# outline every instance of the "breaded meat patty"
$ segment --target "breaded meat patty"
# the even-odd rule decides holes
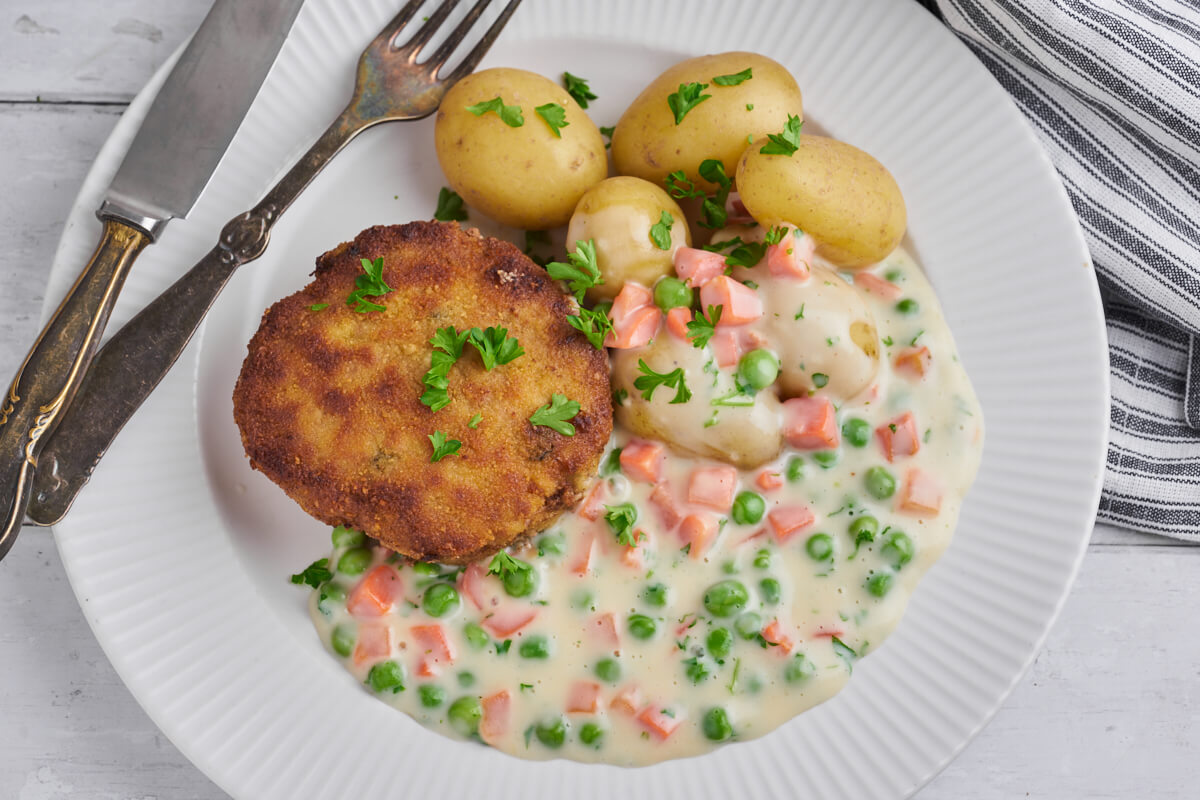
[[[252,341],[234,392],[234,413],[249,460],[317,520],[362,530],[398,552],[416,559],[465,564],[540,531],[577,503],[611,435],[612,414],[607,357],[566,322],[572,303],[545,271],[510,244],[449,223],[415,222],[404,225],[371,227],[318,259],[313,283],[268,308]],[[450,325],[460,333],[475,328],[506,328],[525,353],[488,371],[477,348],[468,343],[446,375],[450,403],[436,412],[421,401],[433,351],[430,338]],[[572,435],[531,423],[530,417],[557,394],[580,404]],[[347,302],[368,262],[381,258],[386,294],[364,298],[386,310],[355,311]],[[435,462],[430,436],[439,432],[462,447]]]

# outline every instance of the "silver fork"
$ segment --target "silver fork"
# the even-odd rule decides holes
[[[398,46],[395,41],[422,5],[423,0],[410,0],[362,53],[357,68],[356,88],[349,104],[303,156],[254,208],[234,218],[223,227],[216,247],[112,337],[97,354],[79,391],[42,453],[27,514],[38,525],[56,524],[64,515],[117,434],[175,362],[219,293],[238,267],[259,257],[265,251],[273,225],[323,167],[361,132],[379,123],[424,118],[435,111],[448,88],[475,69],[522,0],[511,0],[464,60],[442,79],[437,75],[492,0],[479,0],[430,58],[418,63],[422,51],[461,0],[445,0],[407,42]]]

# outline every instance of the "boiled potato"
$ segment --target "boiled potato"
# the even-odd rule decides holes
[[[542,230],[566,224],[584,191],[607,176],[607,164],[604,141],[597,127],[565,90],[552,81],[534,73],[516,69],[496,68],[473,73],[455,84],[446,94],[437,113],[434,132],[437,157],[448,182],[469,206],[506,225],[531,230]],[[518,127],[510,127],[495,110],[476,114],[467,109],[499,97],[505,105],[519,107],[524,122]],[[534,109],[552,103],[564,108],[566,125],[557,132]]]
[[[758,391],[751,406],[712,406],[712,400],[735,394],[738,390],[733,374],[726,369],[708,373],[703,369],[712,356],[707,349],[698,349],[672,335],[663,332],[644,348],[612,351],[612,384],[615,390],[625,390],[629,395],[616,410],[616,420],[637,435],[660,440],[681,455],[714,458],[747,470],[777,458],[782,448],[782,405],[770,390]],[[633,383],[641,373],[637,364],[643,359],[651,369],[664,374],[682,366],[686,374],[692,397],[687,403],[671,404],[675,389],[659,386],[647,401]]]
[[[841,269],[861,268],[884,259],[899,243],[906,229],[906,209],[901,191],[889,171],[872,156],[846,143],[825,137],[800,135],[798,149],[791,156],[760,153],[767,140],[761,139],[745,149],[737,168],[736,182],[742,203],[757,222],[768,227],[784,221],[793,222],[817,241],[817,253]]]
[[[771,286],[770,291],[760,293],[764,302],[763,331],[782,363],[776,386],[784,397],[806,396],[812,392],[825,394],[838,403],[851,399],[870,385],[878,372],[880,347],[874,317],[859,292],[832,270],[814,264],[807,280],[770,279],[765,263],[738,275]]]
[[[794,78],[782,65],[761,55],[741,51],[692,58],[670,67],[643,90],[620,118],[612,136],[612,152],[618,173],[636,176],[662,186],[667,174],[680,169],[700,187],[712,194],[718,186],[702,179],[696,170],[704,159],[720,159],[730,178],[749,139],[781,131],[789,115],[802,116],[802,94]],[[701,92],[709,97],[690,109],[679,123],[667,99],[685,83],[708,84]],[[736,85],[722,86],[714,83],[714,77],[736,74],[750,68],[752,77]]]
[[[638,178],[613,176],[596,184],[583,195],[571,217],[567,240],[569,248],[579,241],[594,240],[602,283],[589,289],[587,296],[591,302],[615,298],[626,281],[631,280],[652,288],[660,277],[673,273],[673,257],[676,247],[690,246],[691,238],[682,210],[664,189]],[[650,237],[651,228],[661,222],[663,211],[670,215],[669,246],[664,251]]]

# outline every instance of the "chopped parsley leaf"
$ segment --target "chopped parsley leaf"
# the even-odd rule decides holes
[[[747,242],[738,246],[726,256],[725,263],[730,266],[751,268],[758,264],[766,254],[768,244],[757,242]]]
[[[548,427],[562,435],[571,436],[575,435],[575,427],[568,421],[574,418],[581,410],[581,406],[578,402],[568,399],[562,394],[554,393],[550,404],[544,405],[537,409],[529,418],[532,425]]]
[[[661,214],[659,221],[650,228],[649,233],[649,238],[656,248],[666,251],[670,249],[671,245],[671,237],[670,233],[674,220],[673,216],[667,211],[663,210]]]
[[[804,319],[804,312],[806,304],[803,302],[800,308],[794,316],[794,320]]]
[[[464,221],[469,218],[460,195],[446,187],[442,187],[439,192],[434,218],[440,221]]]
[[[430,341],[434,349],[431,355],[431,367],[422,380],[426,388],[419,401],[435,412],[449,404],[448,385],[447,377],[450,369],[461,355],[463,347],[470,335],[470,331],[458,333],[452,325],[437,330]]]
[[[346,305],[355,306],[353,310],[358,313],[366,313],[372,311],[385,311],[387,307],[365,300],[366,297],[379,297],[394,290],[382,279],[383,258],[380,257],[371,262],[364,258],[360,261],[365,274],[356,276],[355,282],[356,288],[347,298]]]
[[[643,399],[651,401],[654,391],[660,386],[665,386],[676,389],[676,393],[669,404],[680,404],[691,400],[691,393],[686,384],[685,374],[682,368],[677,368],[668,373],[658,373],[651,369],[644,360],[639,359],[638,363],[639,371],[644,373],[634,380],[635,389],[641,390]]]
[[[703,245],[702,249],[711,252],[721,252],[727,249],[734,248],[743,244],[741,237],[735,237],[732,239],[724,240]]]
[[[812,378],[813,383],[816,388],[824,388],[828,383],[829,379],[827,375],[823,373],[813,373]]]
[[[687,178],[684,170],[677,170],[668,174],[664,181],[666,187],[670,195],[676,199],[683,199],[706,196],[704,192],[696,188],[694,182]]]
[[[919,338],[924,334],[924,330],[922,329],[914,336],[910,342],[910,346],[915,346]]]
[[[577,314],[568,316],[567,321],[570,325],[580,331],[596,349],[601,350],[608,335],[613,329],[612,320],[607,316],[606,306],[599,306],[594,309],[580,307]]]
[[[699,164],[698,172],[703,179],[718,186],[718,191],[713,197],[705,199],[702,205],[703,219],[698,222],[702,227],[715,230],[724,227],[728,218],[726,203],[732,187],[732,180],[727,176],[723,162],[717,159],[706,159]]]
[[[537,107],[536,106],[535,111],[547,124],[556,138],[561,138],[560,129],[569,125],[566,119],[566,109],[561,105],[554,103],[548,103]]]
[[[675,125],[679,125],[690,110],[711,97],[711,95],[702,94],[703,90],[710,86],[706,84],[693,82],[685,84],[680,84],[677,92],[670,94],[667,99],[668,104],[675,118]]]
[[[487,574],[497,574],[503,581],[511,574],[530,572],[534,568],[530,564],[515,558],[506,552],[500,551],[493,557],[489,563]]]
[[[332,579],[333,573],[328,567],[328,558],[321,558],[308,566],[300,573],[291,575],[291,584],[305,584],[315,589],[325,582]]]
[[[444,457],[458,453],[462,445],[461,441],[454,439],[447,439],[446,435],[440,431],[436,431],[428,437],[433,448],[433,452],[430,459],[431,463],[440,461]]]
[[[638,516],[636,507],[631,503],[626,502],[615,506],[605,506],[606,512],[604,517],[609,527],[616,536],[618,543],[631,547],[636,546],[636,540],[633,528]]]
[[[712,78],[713,84],[720,86],[736,86],[752,78],[752,68],[747,68],[737,73],[718,76]]]
[[[784,238],[788,234],[789,230],[786,226],[779,226],[777,227],[772,227],[765,236],[765,243],[768,245],[772,245],[779,244]]]
[[[467,424],[470,429],[476,429],[482,420],[483,417],[481,413],[476,413]]]
[[[799,117],[790,114],[783,130],[780,134],[768,134],[769,142],[762,147],[759,152],[763,154],[791,156],[799,148],[800,132],[803,124]]]
[[[611,147],[611,140],[616,126],[600,126],[599,129],[600,133],[609,140],[605,144],[605,148],[608,149]]]
[[[883,343],[887,346],[892,346],[894,342],[890,335],[882,339]]]
[[[309,310],[314,311],[314,312],[323,310],[328,307],[329,303],[318,303],[309,306]]]
[[[568,254],[568,263],[552,262],[546,265],[547,272],[553,278],[567,281],[568,287],[578,301],[582,302],[583,296],[587,289],[605,283],[598,268],[594,240],[589,239],[587,242],[577,241],[575,250]]]
[[[477,116],[490,112],[495,112],[505,124],[512,128],[520,127],[525,123],[521,109],[518,105],[505,105],[501,97],[498,96],[490,100],[466,107],[469,112]]]
[[[506,328],[489,327],[485,329],[474,327],[468,333],[468,341],[479,353],[486,371],[490,371],[496,366],[508,363],[525,353],[517,339],[509,336]]]
[[[582,109],[587,109],[589,101],[597,99],[597,95],[592,92],[588,83],[588,80],[564,71],[562,78],[564,87],[571,96],[579,105]]]
[[[707,318],[703,311],[698,312],[695,318],[687,324],[687,333],[694,347],[699,348],[705,347],[715,332],[715,327],[719,321],[724,306],[709,306]]]
[[[618,447],[610,451],[601,464],[599,471],[600,476],[607,476],[621,472],[620,458],[623,448]]]

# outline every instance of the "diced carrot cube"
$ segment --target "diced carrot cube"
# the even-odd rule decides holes
[[[584,575],[588,572],[595,542],[595,534],[591,529],[577,535],[575,548],[567,566],[570,571],[577,575]]]
[[[645,543],[648,538],[645,532],[637,528],[633,533],[636,544],[632,546],[621,546],[621,551],[620,558],[623,565],[634,569],[639,569],[643,567],[645,562]]]
[[[721,254],[690,247],[681,247],[676,249],[674,256],[674,265],[677,276],[686,282],[691,287],[701,287],[714,278],[723,274],[726,268],[725,259]]]
[[[868,293],[874,294],[885,300],[894,300],[900,297],[902,290],[894,284],[885,280],[870,272],[857,272],[854,277],[855,285]]]
[[[421,656],[417,670],[418,674],[424,677],[431,677],[440,673],[442,667],[452,664],[456,657],[456,653],[441,624],[413,625],[410,631]]]
[[[390,611],[396,600],[402,593],[402,583],[399,573],[389,564],[380,564],[372,569],[352,588],[347,597],[346,606],[350,614],[357,617],[379,617]]]
[[[688,489],[688,501],[694,503],[706,506],[722,513],[728,512],[732,505],[737,485],[738,472],[735,467],[726,465],[698,468],[691,473]]]
[[[900,351],[894,360],[895,369],[899,372],[907,373],[911,376],[918,378],[923,378],[929,370],[931,363],[931,354],[926,346],[917,347],[910,347]]]
[[[478,563],[473,563],[465,569],[460,579],[460,591],[468,597],[477,608],[482,610],[488,602],[489,598],[485,583],[487,574],[484,568]]]
[[[393,644],[392,633],[390,626],[378,623],[365,623],[359,625],[357,641],[353,655],[354,663],[359,666],[388,657],[391,653]]]
[[[688,552],[693,559],[699,559],[707,552],[718,532],[718,524],[711,514],[693,514],[685,517],[680,524],[679,535],[690,546]]]
[[[638,722],[647,730],[661,741],[666,739],[682,724],[682,719],[676,712],[668,713],[668,709],[660,706],[651,705],[641,711],[637,717]]]
[[[644,346],[652,340],[657,333],[662,317],[661,311],[656,306],[644,306],[634,310],[627,316],[618,321],[614,315],[614,328],[604,342],[607,347],[618,349],[631,349]]]
[[[583,518],[589,521],[596,521],[604,514],[604,502],[607,492],[606,481],[600,480],[595,483],[583,500],[576,513]]]
[[[619,459],[623,473],[632,480],[654,484],[660,479],[665,458],[665,448],[662,443],[640,439],[632,439],[623,448]]]
[[[914,468],[908,471],[900,495],[899,508],[910,513],[936,515],[940,512],[942,489],[937,480],[921,469]]]
[[[609,611],[595,616],[587,625],[587,630],[593,639],[605,647],[618,648],[619,640],[614,614]]]
[[[688,341],[688,335],[687,324],[692,321],[693,317],[691,309],[684,307],[677,307],[669,310],[666,317],[666,324],[668,331],[679,339],[684,341]]]
[[[798,449],[830,449],[838,446],[839,436],[836,420],[836,414],[831,400],[824,396],[791,398],[783,404],[785,422],[784,427],[784,435],[789,444]]]
[[[782,543],[813,525],[815,517],[808,507],[801,505],[779,506],[768,513],[768,522],[774,533],[777,540]]]
[[[481,703],[482,713],[479,725],[479,732],[482,739],[489,744],[493,744],[507,733],[510,724],[511,708],[511,693],[507,690],[503,690],[482,699]]]
[[[642,694],[639,688],[635,685],[628,685],[620,690],[610,703],[610,708],[623,713],[633,716],[641,709],[643,702]]]
[[[538,610],[527,606],[508,605],[500,607],[482,621],[481,625],[498,638],[507,638],[523,628],[537,618]]]
[[[755,483],[761,491],[768,492],[777,490],[785,484],[780,472],[769,470],[765,470],[756,477]]]
[[[796,238],[793,231],[789,229],[779,243],[769,246],[767,250],[767,262],[769,274],[775,277],[782,277],[806,280],[810,275],[810,266],[814,251],[812,238],[804,235]]]
[[[601,688],[600,684],[586,681],[576,681],[572,685],[568,695],[566,709],[568,713],[594,713],[598,710]]]
[[[907,412],[899,417],[878,427],[875,431],[888,462],[892,462],[896,456],[908,456],[917,453],[920,448],[920,440],[914,416],[911,412]]]
[[[735,329],[718,327],[708,342],[713,352],[718,366],[723,367],[731,367],[737,364],[742,354],[741,332]]]
[[[730,326],[753,322],[762,316],[763,310],[762,300],[756,291],[729,276],[719,275],[706,282],[701,289],[701,300],[702,308],[706,309],[712,306],[721,306],[722,310],[718,326]]]
[[[789,636],[787,636],[781,623],[776,619],[764,627],[762,631],[762,636],[767,642],[777,646],[780,652],[786,654],[790,653],[793,648],[794,642]]]
[[[656,508],[665,531],[670,532],[681,522],[683,515],[676,504],[675,499],[668,483],[659,481],[650,495],[649,500]]]
[[[638,283],[631,281],[626,281],[614,300],[609,314],[615,325],[621,320],[625,319],[635,311],[640,308],[653,305],[653,294],[650,289]]]

